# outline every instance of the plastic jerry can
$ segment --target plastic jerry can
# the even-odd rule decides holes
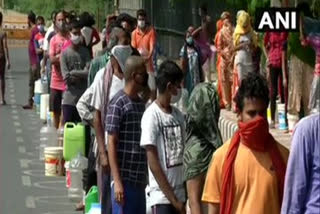
[[[92,186],[87,194],[85,198],[85,213],[89,213],[90,209],[91,209],[91,205],[94,203],[99,203],[99,195],[97,186]]]
[[[101,205],[98,203],[93,203],[91,206],[91,208],[89,212],[87,213],[90,214],[101,214]]]
[[[77,124],[69,122],[65,124],[64,129],[64,139],[63,148],[64,148],[63,152],[63,156],[66,161],[69,161],[77,156],[78,153],[85,155],[85,127],[80,123]]]

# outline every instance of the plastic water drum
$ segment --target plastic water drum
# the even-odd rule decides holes
[[[65,124],[64,131],[63,156],[66,161],[69,161],[77,156],[79,152],[83,155],[85,154],[85,127],[80,123],[77,124],[69,122]]]
[[[288,114],[288,128],[291,133],[293,131],[295,126],[298,122],[299,121],[299,117],[298,115]]]
[[[36,93],[40,94],[44,94],[48,93],[48,84],[43,81],[40,79],[39,79],[35,81],[34,91],[35,95]]]
[[[47,113],[49,108],[49,94],[42,94],[40,100],[40,119],[44,121],[46,121],[47,117]]]
[[[278,109],[278,113],[279,127],[280,130],[287,130],[288,126],[287,128],[286,120],[285,109],[285,104],[278,104],[277,109]]]
[[[44,152],[45,158],[45,176],[63,176],[64,172],[64,167],[63,152],[63,148],[61,147],[46,147]]]

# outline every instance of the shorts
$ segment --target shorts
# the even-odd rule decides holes
[[[61,112],[61,108],[62,102],[63,91],[61,90],[51,88],[50,95],[50,103],[49,110],[52,112]]]
[[[80,117],[76,107],[71,105],[62,105],[63,117],[63,123],[65,124],[67,122],[71,122],[76,123],[81,122],[81,118]]]

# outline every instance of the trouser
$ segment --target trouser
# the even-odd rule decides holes
[[[287,96],[288,98],[287,92],[287,88],[284,88],[283,85],[283,77],[282,70],[283,69],[279,68],[270,67],[270,76],[271,84],[270,91],[271,107],[270,105],[271,111],[271,117],[274,122],[275,118],[276,102],[276,101],[278,93],[278,80],[280,80],[280,82],[281,92],[280,90],[281,96],[280,94],[281,103],[285,103],[285,115],[287,115]]]
[[[62,105],[63,117],[63,124],[68,123],[66,122],[71,122],[76,123],[81,122],[81,119],[78,112],[76,107],[71,105]]]
[[[87,172],[88,174],[86,184],[86,193],[88,193],[88,192],[92,186],[97,186],[97,173],[95,169],[96,163],[95,155],[93,150],[94,138],[95,140],[93,133],[91,136],[91,131],[89,126],[86,126],[86,133],[88,132],[90,133],[86,134],[86,138],[88,138],[86,141],[86,145],[87,145],[89,141],[89,146],[85,146],[88,147],[88,167]],[[89,139],[88,137],[89,134]]]
[[[152,214],[179,214],[179,212],[177,211],[173,205],[169,204],[159,204],[152,206]]]
[[[111,180],[110,172],[105,172],[99,164],[98,172],[97,177],[98,175],[98,184],[100,196],[101,210],[102,210],[101,214],[110,214],[112,213],[111,196],[111,189],[110,178]]]
[[[114,189],[114,185],[113,184],[111,190],[112,210],[112,214],[146,214],[146,200],[145,189],[141,187],[136,187],[127,182],[123,182],[124,188],[124,205],[122,206],[117,203],[115,199]]]
[[[29,98],[28,100],[29,104],[33,104],[34,91],[35,81],[39,79],[40,77],[40,72],[39,65],[32,65],[29,70]]]

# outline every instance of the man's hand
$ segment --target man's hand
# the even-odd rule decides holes
[[[180,214],[186,214],[185,204],[179,201],[178,202],[174,204],[174,206],[179,213]]]
[[[114,184],[114,190],[115,200],[118,204],[123,205],[124,205],[124,189],[123,185],[121,181],[115,181]]]
[[[108,157],[106,154],[102,154],[102,156],[100,153],[100,164],[102,168],[105,172],[109,172],[110,171],[110,167]]]
[[[8,60],[7,65],[7,69],[10,70],[11,66],[10,62]]]

